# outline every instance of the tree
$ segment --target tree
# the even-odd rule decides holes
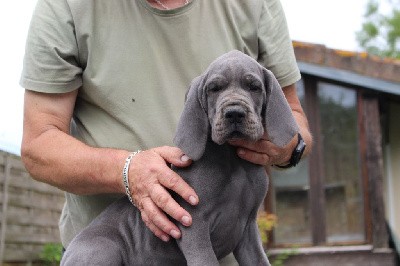
[[[368,53],[383,57],[390,57],[400,59],[400,0],[387,0],[383,2],[378,0],[369,0],[364,17],[364,21],[361,30],[356,33],[356,38],[360,46],[365,49]],[[382,13],[382,3],[391,10],[385,14]]]

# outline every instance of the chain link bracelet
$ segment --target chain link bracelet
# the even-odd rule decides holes
[[[128,197],[129,201],[135,206],[136,206],[132,199],[131,192],[129,186],[129,171],[130,163],[133,157],[137,155],[137,154],[141,152],[141,150],[139,150],[132,153],[126,158],[125,163],[123,170],[123,181],[125,188],[125,192]]]

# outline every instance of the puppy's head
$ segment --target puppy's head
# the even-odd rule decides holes
[[[208,71],[202,93],[205,94],[205,105],[207,109],[208,119],[211,126],[211,139],[218,144],[223,144],[228,140],[234,138],[242,138],[254,141],[260,139],[264,132],[262,112],[266,102],[266,92],[263,80],[262,69],[254,62],[249,63],[250,58],[248,58],[243,54],[236,52],[218,60],[211,65]]]
[[[222,144],[231,139],[240,138],[256,141],[261,138],[266,129],[271,141],[279,146],[283,146],[292,139],[298,130],[297,125],[292,115],[291,110],[279,85],[272,73],[263,67],[256,61],[250,57],[238,51],[232,51],[221,56],[212,63],[203,75],[193,80],[188,92],[184,110],[182,114],[174,141],[186,154],[194,160],[199,159],[204,152],[207,139],[211,134],[211,140],[218,144]]]

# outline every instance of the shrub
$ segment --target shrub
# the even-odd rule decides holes
[[[46,264],[44,265],[59,265],[61,260],[63,246],[59,243],[49,243],[44,245],[42,251],[39,256],[41,260]]]

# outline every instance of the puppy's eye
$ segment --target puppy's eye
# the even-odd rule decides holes
[[[251,74],[248,74],[244,76],[244,84],[249,91],[253,92],[257,92],[262,90],[262,84],[260,80],[258,78]]]
[[[254,83],[250,83],[249,86],[249,90],[252,91],[257,92],[255,91],[260,91],[261,89],[261,84],[260,84],[257,82],[252,82]]]
[[[222,86],[219,85],[215,83],[212,83],[208,85],[208,91],[213,92],[217,92],[221,90],[222,90]]]

